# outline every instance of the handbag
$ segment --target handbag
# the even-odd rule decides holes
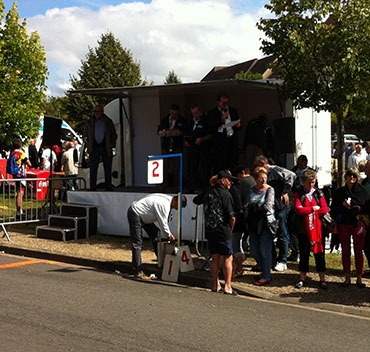
[[[267,222],[267,228],[272,235],[276,235],[278,230],[278,222],[279,221],[275,220],[272,222]]]
[[[334,227],[335,226],[335,222],[334,220],[328,212],[321,217],[321,222],[323,227],[327,229],[330,229]]]

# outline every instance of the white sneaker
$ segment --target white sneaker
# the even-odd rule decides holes
[[[279,272],[282,272],[288,269],[287,266],[287,264],[280,262],[278,262],[274,269],[275,270]]]

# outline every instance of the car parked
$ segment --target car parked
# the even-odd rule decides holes
[[[351,142],[356,143],[362,143],[363,141],[357,136],[353,134],[344,134],[344,142],[347,143]],[[337,141],[337,135],[332,135],[331,138],[331,142],[333,143]]]

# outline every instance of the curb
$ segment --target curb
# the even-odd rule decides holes
[[[237,283],[233,283],[233,287],[237,292],[242,291],[245,295],[267,300],[273,302],[277,302],[287,304],[291,304],[313,308],[318,310],[329,311],[333,312],[365,317],[370,318],[370,309],[359,308],[352,306],[348,306],[340,304],[328,303],[323,302],[313,303],[307,302],[301,303],[300,298],[286,297],[282,297],[278,295],[268,292],[259,290],[252,287],[240,287],[241,285]]]
[[[126,262],[108,262],[65,255],[8,246],[0,245],[0,251],[9,254],[61,262],[71,264],[96,268],[96,269],[111,272],[118,271],[122,273],[131,273],[132,269],[131,264]],[[321,302],[315,303],[306,302],[302,303],[299,298],[295,298],[289,297],[285,298],[278,295],[251,287],[246,287],[234,281],[233,287],[240,295],[249,296],[262,299],[273,302],[298,305],[316,309],[370,318],[370,310],[366,309],[338,304]],[[209,289],[212,285],[212,278],[208,275],[194,275],[194,273],[201,273],[198,271],[193,272],[179,273],[179,278],[177,283],[183,285],[199,287]],[[143,264],[144,269],[153,274],[160,278],[162,270],[154,265],[147,264]]]

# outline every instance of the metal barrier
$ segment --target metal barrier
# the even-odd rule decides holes
[[[33,223],[38,222],[47,218],[48,214],[59,211],[59,208],[56,201],[64,201],[66,198],[66,191],[75,189],[86,189],[86,181],[83,177],[59,176],[55,177],[54,175],[50,178],[27,178],[17,179],[9,178],[0,180],[0,187],[2,207],[0,209],[0,225],[4,233],[3,237],[10,241],[9,235],[4,225],[9,225],[25,223]]]
[[[204,218],[203,205],[197,205],[196,210],[196,215],[191,219],[195,220],[195,238],[194,236],[195,248],[196,252],[199,257],[206,256],[208,249],[204,249],[205,245],[205,235],[204,222]],[[199,245],[199,241],[200,243],[200,248]]]

